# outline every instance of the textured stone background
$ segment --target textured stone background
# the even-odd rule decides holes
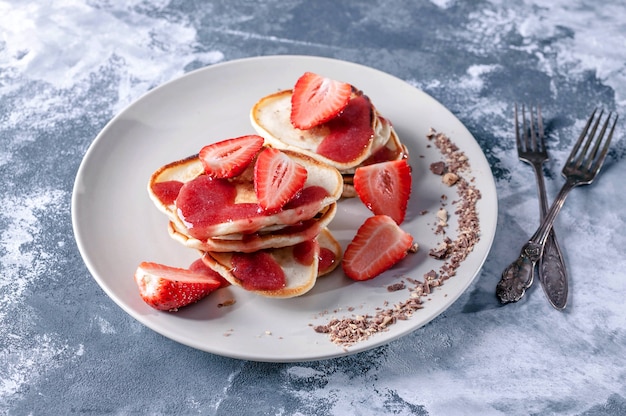
[[[493,293],[501,271],[539,219],[532,170],[517,160],[513,142],[513,102],[540,102],[547,124],[552,161],[547,166],[549,194],[553,197],[561,185],[560,166],[593,106],[600,106],[626,115],[626,7],[622,1],[545,0],[413,1],[372,0],[355,2],[287,0],[271,1],[132,0],[128,1],[67,0],[59,2],[0,0],[0,201],[0,414],[239,414],[250,408],[261,414],[525,415],[530,414],[604,415],[626,414],[626,290],[624,165],[624,122],[620,122],[606,168],[597,184],[573,191],[556,224],[572,275],[570,306],[564,314],[552,310],[536,287],[521,303],[500,308]],[[391,344],[346,358],[311,363],[273,364],[239,361],[197,351],[164,338],[136,322],[109,299],[90,276],[75,246],[69,209],[74,178],[83,154],[102,127],[118,112],[152,88],[196,68],[243,57],[275,54],[299,54],[325,56],[361,63],[388,72],[429,93],[451,110],[473,133],[486,154],[497,182],[500,210],[494,247],[475,283],[447,311],[425,327]]]

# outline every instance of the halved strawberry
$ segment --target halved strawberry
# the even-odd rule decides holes
[[[216,178],[230,178],[239,175],[248,166],[264,144],[264,139],[256,135],[247,135],[239,137],[225,140],[205,146],[199,151],[199,157],[204,167],[206,173],[210,176]]]
[[[354,238],[346,248],[342,262],[342,266],[345,273],[349,278],[359,281],[372,279],[390,268],[405,257],[413,243],[413,237],[401,229],[393,219],[385,215],[376,215],[367,219],[358,230]]]
[[[350,84],[327,78],[311,72],[305,72],[297,81],[292,92],[291,103],[291,122],[296,128],[303,129],[309,129],[325,122],[337,116],[347,105],[351,97],[352,87]]]
[[[401,224],[404,220],[411,191],[412,176],[411,175],[411,169],[408,163],[404,158],[400,160],[378,163],[357,168],[354,175],[353,181],[354,187],[361,201],[376,215],[387,215],[394,219],[397,224]]]
[[[230,286],[231,283],[223,277],[217,272],[212,269],[205,264],[201,257],[192,263],[189,267],[190,271],[203,274],[209,277],[214,278],[220,281],[220,288]]]
[[[293,160],[286,154],[274,148],[266,148],[258,154],[254,169],[254,186],[256,195],[260,205],[265,211],[272,212],[278,211],[298,193],[302,190],[308,174],[306,168]]]
[[[182,307],[198,301],[221,286],[221,281],[214,277],[207,274],[151,262],[142,262],[136,270],[134,278],[139,288],[141,298],[149,305],[157,310],[175,311]]]

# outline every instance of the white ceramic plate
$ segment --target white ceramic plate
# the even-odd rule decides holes
[[[489,251],[496,230],[497,204],[495,184],[487,161],[476,141],[455,116],[433,98],[393,76],[358,64],[324,58],[299,56],[271,56],[231,61],[197,70],[152,90],[112,119],[91,145],[82,162],[75,181],[72,205],[72,217],[76,241],[87,267],[102,289],[125,311],[151,329],[171,339],[198,349],[225,356],[251,360],[284,362],[323,359],[359,352],[386,343],[421,327],[443,312],[465,291],[479,271]],[[401,226],[412,234],[421,247],[417,254],[411,255],[387,273],[367,282],[351,282],[339,270],[319,280],[313,290],[302,297],[283,300],[261,298],[234,287],[219,290],[203,300],[176,313],[159,312],[142,303],[132,275],[140,261],[153,261],[180,267],[187,267],[198,255],[171,239],[166,230],[167,220],[152,204],[147,195],[147,181],[152,172],[164,164],[196,153],[202,146],[212,142],[254,132],[249,121],[249,110],[258,99],[277,90],[290,88],[304,71],[311,71],[356,85],[370,97],[381,113],[392,121],[400,137],[410,150],[414,181],[407,220]],[[430,258],[426,253],[442,239],[432,233],[441,194],[449,194],[452,201],[456,194],[429,171],[429,163],[441,159],[441,154],[424,138],[431,127],[448,135],[469,156],[476,187],[483,193],[478,205],[482,238],[455,276],[435,291],[413,317],[346,349],[329,341],[326,335],[314,332],[312,326],[328,323],[329,318],[351,316],[348,308],[353,307],[356,314],[372,313],[386,301],[393,303],[408,298],[406,290],[391,293],[385,288],[403,276],[420,280],[427,271],[438,268],[441,262]],[[330,228],[345,247],[369,213],[357,199],[342,201]],[[217,307],[229,298],[237,300],[233,306]],[[431,215],[419,215],[428,209]]]

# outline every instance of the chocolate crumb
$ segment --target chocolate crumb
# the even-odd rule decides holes
[[[405,283],[403,282],[399,282],[397,283],[392,284],[386,287],[388,292],[393,292],[405,289],[406,287]]]
[[[430,256],[437,259],[441,259],[446,258],[450,250],[450,246],[446,241],[442,241],[437,247],[430,250],[429,253]]]
[[[331,331],[331,330],[329,325],[318,325],[313,328],[315,332],[320,333],[330,333]]]
[[[438,175],[443,175],[446,171],[446,166],[444,162],[443,161],[439,161],[430,164],[430,169],[433,174]]]
[[[462,173],[470,171],[469,161],[466,155],[445,135],[431,128],[426,138],[432,142],[445,158],[443,163],[447,170],[442,179],[449,173],[448,180],[454,179],[454,183],[459,200],[453,202],[456,209],[453,213],[458,216],[457,237],[453,240],[447,236],[436,249],[430,250],[429,255],[441,259],[443,263],[438,271],[431,270],[424,275],[424,282],[408,277],[404,280],[414,286],[408,287],[409,298],[392,306],[388,301],[383,301],[383,308],[376,308],[374,315],[367,315],[333,318],[326,324],[312,327],[316,332],[327,334],[332,342],[343,347],[347,352],[347,347],[364,340],[379,332],[386,331],[398,321],[408,319],[418,310],[423,308],[423,299],[430,300],[433,289],[443,285],[445,281],[456,275],[456,271],[471,252],[480,239],[480,228],[476,205],[481,196],[479,190],[472,185],[475,181],[473,177],[466,179]],[[422,216],[428,211],[421,211]],[[349,311],[355,310],[350,306]],[[388,288],[396,286],[391,284]],[[442,197],[442,202],[447,198]]]
[[[433,270],[430,270],[430,271],[423,275],[426,280],[432,280],[436,278],[437,276],[437,272]]]
[[[217,306],[219,308],[235,305],[236,301],[235,299],[229,299],[221,303],[218,303]]]

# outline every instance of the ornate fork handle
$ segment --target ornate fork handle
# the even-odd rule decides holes
[[[502,303],[517,302],[522,298],[527,288],[531,286],[534,279],[534,272],[535,266],[538,256],[533,255],[540,249],[536,245],[532,246],[530,241],[524,245],[518,258],[505,269],[496,288],[496,294]]]
[[[577,181],[573,179],[567,179],[541,224],[535,233],[523,247],[518,258],[506,268],[502,274],[502,277],[496,288],[496,294],[502,303],[516,302],[523,296],[526,290],[533,283],[535,265],[543,255],[545,244],[554,222],[564,203],[569,191],[577,185]]]
[[[563,257],[558,244],[554,236],[553,230],[551,230],[546,241],[543,254],[540,259],[538,267],[540,279],[544,290],[548,299],[554,308],[560,310],[564,309],[567,303],[568,289],[568,280],[566,268],[563,261]]]
[[[540,282],[548,300],[554,308],[561,310],[565,308],[567,302],[568,290],[568,279],[566,267],[563,258],[554,230],[551,228],[548,234],[543,253],[539,260],[538,269],[538,274]],[[537,183],[540,203],[541,220],[544,219],[549,209],[546,194],[545,184],[543,178],[542,167],[538,164],[533,165],[536,172]]]

